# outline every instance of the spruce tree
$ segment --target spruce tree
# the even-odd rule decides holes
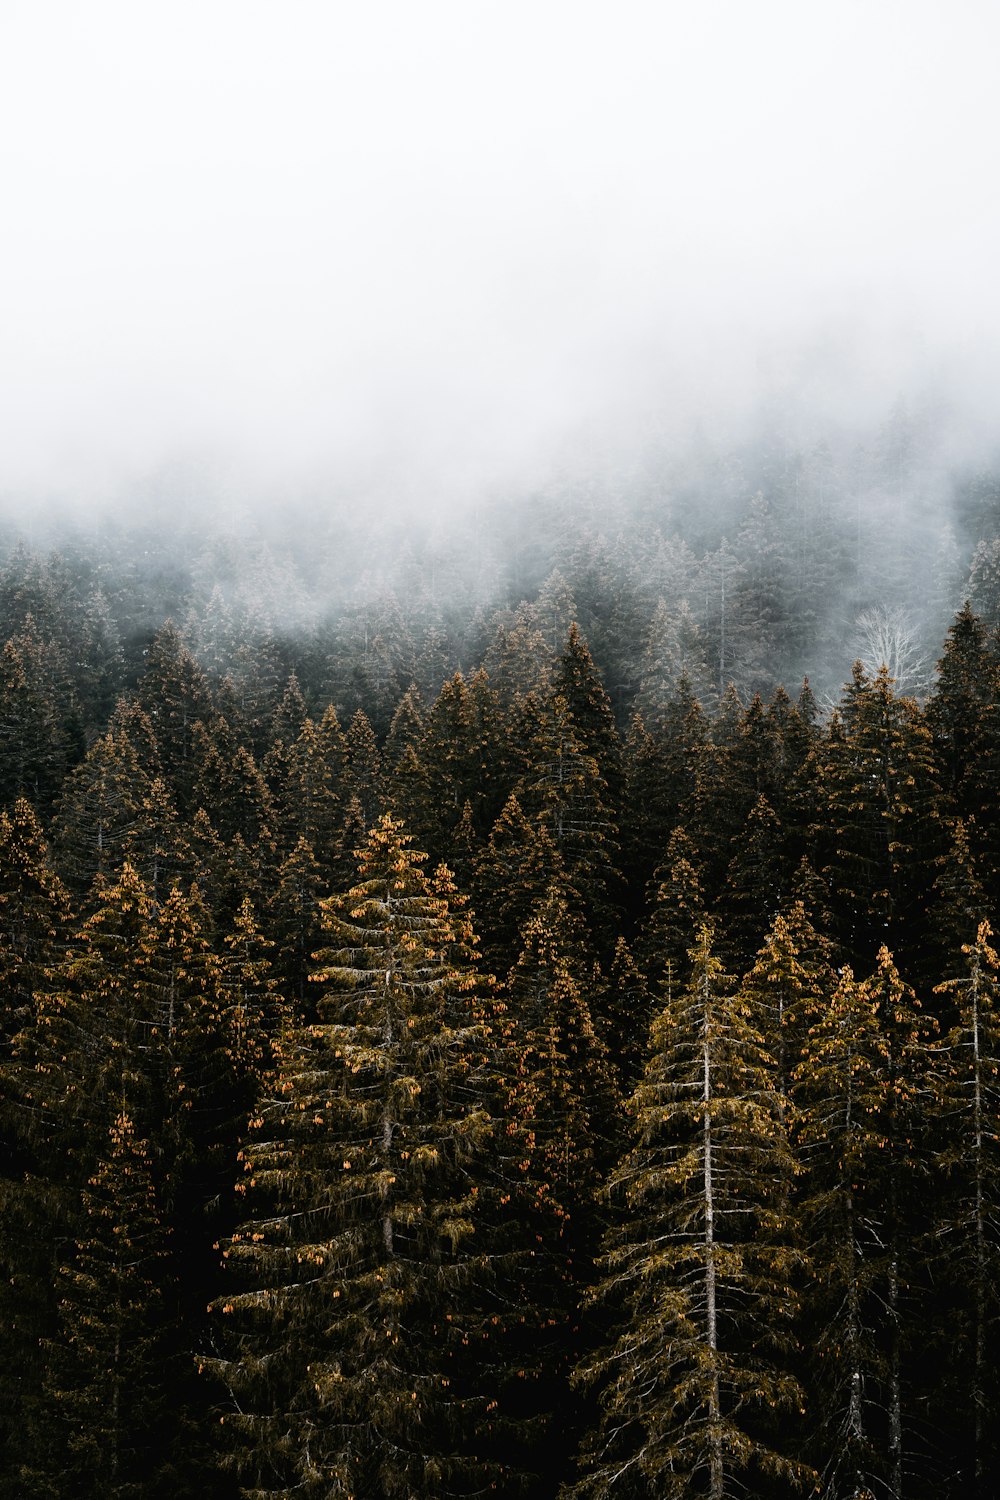
[[[31,1493],[72,1495],[83,1500],[140,1500],[177,1495],[179,1488],[174,1455],[165,1441],[171,1373],[177,1381],[179,1357],[170,1330],[168,1235],[154,1189],[149,1145],[138,1136],[132,1119],[125,1108],[111,1122],[105,1144],[82,1192],[80,1226],[56,1280],[57,1326],[47,1344],[46,1394],[51,1418],[50,1430],[26,1482]]]
[[[949,1290],[949,1335],[942,1350],[952,1398],[948,1405],[964,1475],[963,1492],[973,1500],[984,1500],[996,1492],[1000,1463],[996,1393],[1000,1379],[996,1350],[1000,1316],[1000,1243],[995,1208],[1000,1196],[1000,960],[992,946],[989,922],[981,922],[974,942],[963,945],[965,972],[939,987],[954,1006],[954,1021],[945,1040],[937,1076],[942,1186],[930,1246],[937,1286],[943,1261]]]
[[[799,1141],[807,1167],[802,1190],[803,1212],[817,1250],[811,1302],[814,1412],[824,1420],[814,1429],[815,1459],[830,1497],[853,1497],[883,1492],[901,1500],[905,1462],[904,1358],[915,1337],[912,1308],[914,1213],[923,1163],[917,1101],[927,1081],[927,1029],[912,991],[901,980],[884,946],[871,979],[860,984],[845,967],[830,1002],[816,1009],[792,1083]]]
[[[311,1025],[287,1024],[277,1040],[277,1082],[259,1111],[258,1128],[243,1151],[248,1219],[225,1246],[234,1285],[221,1304],[230,1356],[212,1365],[234,1390],[222,1429],[230,1434],[230,1456],[249,1494],[397,1497],[477,1494],[490,1479],[473,1431],[487,1404],[464,1385],[461,1352],[478,1315],[485,1249],[476,1245],[476,1192],[472,1171],[488,1136],[489,1119],[464,1093],[464,1053],[473,1044],[471,978],[441,957],[455,936],[445,899],[434,893],[398,822],[384,815],[372,830],[359,856],[358,883],[324,903],[324,922],[332,946],[321,954],[319,1016]]]
[[[690,984],[663,1009],[653,1024],[648,1065],[630,1104],[633,1147],[609,1180],[617,1222],[609,1235],[596,1302],[615,1330],[608,1345],[580,1369],[579,1380],[596,1388],[601,1418],[584,1443],[581,1479],[570,1493],[583,1497],[626,1495],[647,1500],[703,1494],[713,1500],[762,1486],[788,1489],[810,1477],[795,1457],[788,1429],[776,1429],[768,1413],[799,1413],[803,1394],[789,1368],[790,1325],[803,1261],[789,1207],[793,1167],[772,1056],[714,956],[710,929],[703,925],[693,952]]]

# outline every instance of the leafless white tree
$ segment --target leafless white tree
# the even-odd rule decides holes
[[[859,641],[857,655],[869,674],[874,675],[883,666],[887,667],[899,694],[920,697],[928,691],[933,663],[922,648],[917,628],[911,616],[900,606],[875,605],[861,612],[854,621]]]

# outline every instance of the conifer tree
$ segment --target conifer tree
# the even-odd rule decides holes
[[[210,723],[212,716],[212,703],[207,681],[173,622],[168,620],[157,633],[147,653],[144,673],[139,685],[139,702],[152,722],[165,776],[175,794],[181,811],[187,812],[196,768],[194,730],[197,723]]]
[[[330,706],[319,725],[307,717],[297,738],[287,752],[285,774],[279,794],[280,824],[283,848],[291,850],[300,839],[305,839],[312,848],[325,881],[331,881],[341,853],[343,814],[343,781],[346,752],[335,710]]]
[[[49,850],[33,808],[25,799],[18,799],[10,812],[0,812],[0,1003],[0,1059],[6,1062],[12,1037],[24,1026],[32,1011],[34,994],[49,984],[67,935],[70,912],[69,895],[52,868]]]
[[[570,1493],[581,1496],[685,1497],[696,1492],[717,1500],[755,1484],[791,1486],[808,1479],[784,1433],[768,1424],[767,1412],[798,1412],[803,1397],[788,1364],[788,1344],[802,1257],[787,1205],[794,1169],[769,1050],[712,954],[711,930],[703,925],[693,952],[691,982],[664,1008],[653,1024],[647,1068],[631,1102],[633,1147],[609,1180],[618,1222],[609,1234],[597,1302],[618,1327],[609,1344],[581,1368],[579,1379],[597,1389],[601,1417],[584,1445],[581,1479]]]
[[[137,1134],[133,1120],[124,1108],[110,1124],[107,1142],[82,1192],[80,1229],[57,1278],[58,1322],[48,1346],[47,1398],[53,1419],[47,1442],[39,1448],[39,1464],[27,1481],[33,1492],[73,1495],[85,1500],[134,1500],[178,1494],[176,1455],[165,1440],[169,1424],[167,1367],[178,1362],[169,1328],[167,1235],[153,1185],[149,1147]]]
[[[124,840],[124,856],[148,888],[154,904],[163,901],[171,886],[190,876],[194,862],[190,844],[179,820],[170,790],[163,779],[157,775],[145,788],[133,822]]]
[[[823,1415],[814,1456],[832,1498],[884,1492],[901,1500],[904,1469],[904,1354],[913,1316],[905,1304],[912,1276],[913,1206],[920,1160],[916,1101],[927,1070],[926,1031],[914,995],[901,980],[884,946],[871,979],[859,984],[847,967],[830,1001],[814,1014],[802,1058],[793,1074],[793,1100],[798,1110],[800,1139],[808,1167],[803,1186],[803,1212],[817,1248],[811,1318],[815,1320],[814,1411]]]
[[[45,813],[51,808],[65,773],[82,756],[84,748],[77,706],[57,645],[42,638],[30,613],[21,632],[7,640],[0,651],[0,805],[10,806],[19,797],[24,797]]]
[[[477,858],[472,884],[472,891],[481,928],[484,962],[491,972],[503,978],[516,962],[523,933],[535,907],[554,883],[565,879],[564,865],[545,824],[527,819],[516,796],[512,793],[491,832],[488,843]]]
[[[938,1284],[942,1259],[947,1269],[951,1298],[949,1335],[942,1352],[948,1367],[959,1452],[970,1455],[963,1463],[963,1492],[973,1500],[984,1500],[995,1492],[1000,1466],[1000,1446],[996,1439],[998,1414],[996,1396],[1000,1374],[996,1352],[1000,1312],[1000,1244],[995,1207],[1000,1198],[1000,961],[992,946],[989,922],[982,922],[973,943],[964,944],[965,974],[948,980],[939,989],[953,1001],[955,1016],[944,1045],[938,1078],[939,1110],[943,1128],[940,1162],[944,1175],[944,1191],[938,1207],[931,1249]]]
[[[553,1492],[572,1446],[577,1415],[569,1405],[568,1372],[582,1350],[578,1305],[601,1231],[597,1202],[602,1179],[619,1134],[616,1083],[604,1042],[595,1029],[590,1003],[593,986],[585,955],[586,939],[560,888],[553,888],[536,908],[523,933],[521,953],[507,980],[492,1035],[495,1109],[506,1125],[497,1147],[510,1169],[500,1195],[507,1208],[504,1248],[512,1259],[499,1291],[503,1313],[500,1332],[508,1369],[498,1396],[501,1411],[512,1414],[529,1445],[521,1464],[539,1472],[539,1496]]]
[[[964,954],[967,945],[973,941],[982,921],[988,918],[989,904],[979,874],[972,846],[972,830],[966,820],[959,818],[953,823],[947,852],[940,857],[931,897],[928,925],[936,974],[954,978],[965,971]]]
[[[48,849],[32,807],[18,799],[10,813],[0,813],[0,1143],[0,1357],[0,1494],[15,1496],[20,1485],[17,1474],[40,1436],[36,1416],[42,1403],[43,1345],[53,1314],[51,1288],[56,1241],[58,1157],[51,1156],[32,1111],[20,1105],[15,1038],[30,1025],[38,996],[55,986],[69,928],[69,898],[50,863]]]
[[[649,986],[624,937],[619,937],[608,973],[606,998],[604,1004],[605,1018],[610,1055],[628,1089],[634,1086],[642,1067],[650,1027],[653,1004]]]
[[[472,1417],[486,1407],[457,1378],[484,1253],[475,1243],[475,1192],[470,1170],[486,1140],[490,1120],[463,1095],[463,1052],[472,1040],[471,1008],[454,1003],[475,981],[440,956],[455,936],[444,899],[433,892],[398,823],[384,815],[359,853],[359,883],[323,906],[331,943],[316,977],[326,987],[314,1024],[286,1026],[279,1039],[277,1090],[262,1106],[258,1132],[244,1149],[246,1204],[256,1212],[226,1246],[227,1263],[239,1280],[221,1306],[232,1326],[230,1359],[212,1363],[235,1391],[223,1428],[231,1434],[231,1458],[252,1494],[399,1496],[478,1493],[489,1478],[473,1438]]]
[[[982,810],[978,803],[977,765],[983,754],[991,726],[990,705],[996,694],[1000,663],[982,622],[966,602],[949,629],[942,656],[938,664],[935,687],[927,705],[927,718],[941,766],[943,786],[955,800],[960,814],[978,816]]]
[[[611,704],[588,647],[574,622],[570,627],[564,651],[558,662],[553,684],[553,694],[564,701],[586,754],[592,757],[608,790],[607,799],[613,816],[617,814],[622,788],[621,746]]]
[[[398,766],[407,747],[417,747],[424,731],[425,716],[420,693],[415,684],[411,684],[399,701],[390,726],[383,752],[385,768],[390,774]]]
[[[943,837],[940,796],[929,733],[913,700],[896,697],[886,670],[870,680],[858,662],[844,699],[843,726],[832,725],[821,771],[817,840],[826,853],[824,872],[831,886],[843,941],[850,952],[869,960],[888,936],[903,958],[911,959],[921,912],[925,908]]]
[[[690,953],[699,930],[706,918],[706,906],[696,847],[683,827],[677,827],[671,834],[663,863],[654,874],[649,917],[641,937],[639,952],[644,968],[655,989],[663,988],[669,999],[687,982],[690,966]]]
[[[736,840],[719,906],[723,927],[722,948],[731,967],[741,975],[752,961],[786,895],[787,862],[783,855],[780,822],[762,793],[752,807],[742,833]]]
[[[109,729],[94,745],[64,783],[55,825],[55,845],[63,874],[79,897],[84,897],[96,876],[112,878],[120,868],[128,841],[139,820],[143,802],[149,793],[150,782],[128,737]]]
[[[373,729],[363,710],[359,709],[353,716],[345,737],[346,759],[344,797],[345,808],[355,802],[363,820],[363,829],[369,828],[377,817],[382,803],[381,762]]]
[[[543,709],[528,771],[515,790],[521,806],[545,828],[562,859],[568,882],[579,894],[603,950],[612,949],[618,920],[620,890],[616,867],[617,828],[610,808],[608,790],[595,756],[588,751],[565,699],[556,694]]]
[[[319,903],[325,892],[321,871],[311,846],[305,838],[300,839],[277,873],[276,889],[269,905],[269,930],[273,933],[275,944],[275,970],[285,995],[301,1014],[311,1013],[313,995],[309,983],[313,956],[321,942],[321,923]]]

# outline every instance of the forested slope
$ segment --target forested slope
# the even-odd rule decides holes
[[[0,579],[0,979],[2,986],[1,1493],[17,1496],[301,1495],[756,1496],[990,1496],[997,1492],[999,965],[992,934],[1000,875],[1000,602],[997,542],[981,527],[963,557],[936,553],[933,605],[916,621],[887,581],[878,618],[900,674],[859,661],[834,706],[785,673],[829,662],[873,597],[853,561],[810,526],[796,555],[786,525],[792,488],[746,499],[736,541],[694,545],[633,517],[610,542],[593,531],[500,573],[458,546],[424,551],[338,593],[265,543],[225,537],[174,561],[109,527],[42,554],[12,543]]]

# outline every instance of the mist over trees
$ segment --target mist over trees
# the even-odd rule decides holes
[[[309,505],[136,520],[109,512],[4,524],[0,565],[0,1209],[0,1495],[610,1496],[989,1497],[997,1491],[998,909],[1000,866],[1000,472],[957,463],[931,423],[899,406],[865,433],[647,453],[632,469],[415,517]]]

